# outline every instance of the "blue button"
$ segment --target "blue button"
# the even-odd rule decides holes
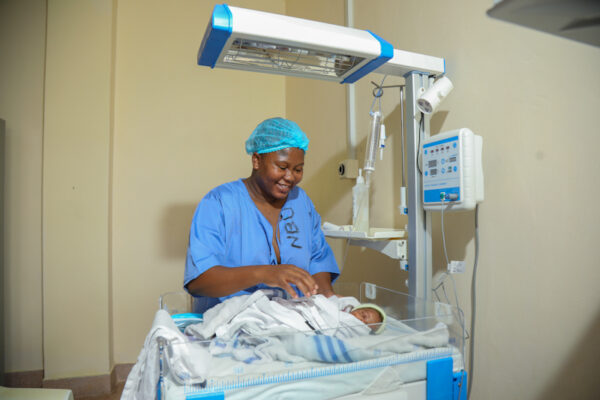
[[[424,154],[428,154],[428,150],[424,150]]]
[[[453,144],[453,148],[456,148],[457,147],[457,143],[455,141]]]
[[[445,161],[445,159],[441,159],[441,164],[445,164],[446,159]]]
[[[428,171],[425,171],[425,176],[428,176]]]
[[[442,168],[441,171],[443,173],[445,173],[446,170],[444,169],[446,168]]]
[[[455,165],[453,168],[454,172],[458,171],[457,170],[457,168]]]

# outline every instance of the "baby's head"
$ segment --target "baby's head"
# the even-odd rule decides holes
[[[377,334],[382,332],[384,328],[386,317],[385,312],[378,306],[374,304],[367,303],[357,306],[349,313],[364,323],[370,326],[373,332],[373,333]]]

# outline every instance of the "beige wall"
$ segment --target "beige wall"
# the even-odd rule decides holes
[[[250,166],[241,146],[251,129],[266,116],[284,115],[299,122],[311,139],[303,185],[326,221],[349,223],[352,182],[336,178],[337,163],[346,157],[345,87],[333,83],[197,67],[194,59],[214,1],[104,1],[48,1],[48,46],[45,42],[46,2],[1,2],[0,47],[6,56],[0,66],[0,117],[7,120],[7,154],[5,259],[6,371],[46,370],[46,379],[108,373],[113,364],[134,362],[149,328],[159,293],[180,289],[189,221],[199,199],[214,185],[246,175]],[[600,277],[594,246],[599,234],[600,212],[593,202],[599,191],[584,178],[600,173],[593,160],[600,103],[599,49],[487,18],[485,12],[492,4],[470,0],[445,2],[375,0],[356,2],[356,27],[373,30],[401,49],[444,57],[455,89],[431,121],[433,133],[465,126],[483,136],[486,198],[480,209],[481,253],[479,263],[474,399],[516,399],[593,398],[599,389],[593,364],[600,352],[600,293],[595,287]],[[399,131],[398,91],[386,90],[382,103],[390,140],[385,160],[377,164],[372,209],[373,225],[403,227],[407,219],[398,215]],[[400,290],[408,276],[396,263],[367,249],[346,249],[341,241],[331,241],[340,265],[345,258],[342,282],[367,280]],[[342,24],[345,4],[341,0],[319,1],[247,0],[231,4]],[[447,215],[445,222],[450,259],[474,260],[473,213]],[[375,73],[356,84],[359,154],[362,158],[372,96],[370,80],[381,80]],[[470,266],[465,276],[457,276],[459,299],[469,318]],[[439,216],[434,215],[434,268],[442,268]],[[42,275],[42,203],[44,227],[44,267]],[[403,82],[401,78],[387,77],[386,84]],[[42,198],[42,130],[44,191]]]
[[[4,228],[4,297],[0,302],[4,308],[5,348],[0,353],[4,358],[6,371],[18,371],[39,370],[43,369],[42,342],[42,258],[41,250],[42,174],[43,90],[46,6],[43,0],[0,1],[0,118],[6,120],[6,156],[3,161],[5,169]]]
[[[45,369],[45,379],[107,374],[115,363],[134,362],[153,317],[160,293],[181,289],[187,233],[195,205],[208,190],[219,183],[248,175],[250,166],[242,144],[256,124],[269,116],[286,114],[284,77],[216,71],[196,66],[196,53],[215,2],[111,1],[49,1],[46,48],[46,2],[2,2],[8,24],[3,24],[2,46],[15,62],[3,63],[1,117],[7,120],[7,155],[6,250],[6,372]],[[283,0],[267,0],[261,2],[237,1],[230,4],[283,13]],[[43,129],[43,218],[42,212],[42,123]],[[44,243],[42,275],[42,219]],[[44,290],[42,319],[42,276]],[[48,56],[44,66],[44,49]]]
[[[109,184],[112,105],[112,62],[113,5],[111,1],[87,2],[73,1],[52,1],[48,3],[47,55],[46,59],[43,184],[43,219],[44,379],[53,379],[110,372],[109,303],[110,288],[109,275]]]
[[[196,65],[196,54],[215,1],[171,1],[120,1],[118,11],[116,66],[113,208],[114,355],[116,364],[134,362],[153,319],[160,293],[181,290],[189,225],[197,203],[212,188],[221,183],[250,175],[250,161],[244,150],[244,141],[258,122],[270,116],[285,115],[285,78],[237,71],[214,70]],[[284,1],[237,1],[230,4],[284,14]]]
[[[356,27],[373,30],[401,49],[444,57],[455,88],[431,121],[433,133],[467,126],[483,137],[486,197],[479,214],[481,249],[478,271],[477,329],[473,399],[523,399],[596,398],[600,389],[594,364],[600,354],[600,292],[596,287],[600,279],[595,243],[600,236],[600,212],[592,201],[600,192],[590,181],[600,173],[592,153],[600,145],[597,130],[600,101],[600,49],[490,19],[484,14],[493,2],[463,1],[458,2],[388,1],[355,1]],[[321,83],[287,79],[287,114],[312,134],[309,169],[321,175],[308,175],[306,185],[325,221],[349,223],[351,183],[334,179],[335,165],[345,154],[345,114],[339,105],[345,101],[343,91]],[[388,286],[402,286],[408,274],[399,271],[397,264],[371,252],[350,248],[342,280],[367,279]],[[374,225],[401,227],[407,222],[396,213],[398,172],[397,162],[389,159],[377,164],[374,203],[371,208]],[[474,255],[473,212],[447,215],[445,224],[450,259],[465,259],[471,267]],[[342,23],[343,1],[331,2],[325,13],[319,1],[287,2],[287,14]],[[369,109],[372,101],[370,80],[381,81],[381,75],[373,74],[357,84],[359,155],[362,160]],[[394,141],[399,134],[398,91],[386,89],[383,106],[388,133]],[[469,318],[470,266],[466,275],[456,277],[461,305]],[[434,243],[434,269],[443,269],[439,215],[433,215]],[[332,242],[339,261],[344,257],[344,245]],[[324,181],[330,188],[324,193],[317,190]],[[386,84],[403,81],[387,77]]]

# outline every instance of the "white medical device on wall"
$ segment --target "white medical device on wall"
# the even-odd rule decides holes
[[[441,133],[426,139],[422,146],[423,202],[425,210],[439,210],[443,208],[448,211],[471,210],[484,199],[484,185],[482,163],[482,137],[474,134],[468,127],[456,130]]]
[[[223,5],[216,5],[208,25],[198,53],[198,65],[227,68],[321,79],[343,83],[352,83],[373,71],[401,76],[415,70],[432,75],[443,74],[445,70],[444,59],[394,49],[392,45],[370,31],[362,30],[287,16]],[[385,72],[379,69],[385,64]]]

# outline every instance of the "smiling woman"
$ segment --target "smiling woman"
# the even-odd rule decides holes
[[[198,311],[201,312],[229,297],[251,293],[259,289],[272,289],[273,293],[286,294],[293,298],[320,293],[329,296],[333,295],[332,282],[340,273],[332,252],[321,230],[321,219],[309,197],[298,185],[303,178],[304,158],[309,142],[305,134],[294,122],[281,118],[271,118],[260,123],[246,142],[246,152],[251,155],[252,171],[250,177],[221,185],[209,192],[198,205],[191,225],[184,281],[184,287],[193,295],[197,297]]]
[[[304,156],[304,151],[297,148],[288,148],[265,154],[254,153],[252,156],[253,172],[250,178],[244,181],[253,200],[259,203],[263,200],[268,200],[269,203],[277,203],[281,205],[285,202],[290,191],[294,186],[300,182],[303,176]]]

